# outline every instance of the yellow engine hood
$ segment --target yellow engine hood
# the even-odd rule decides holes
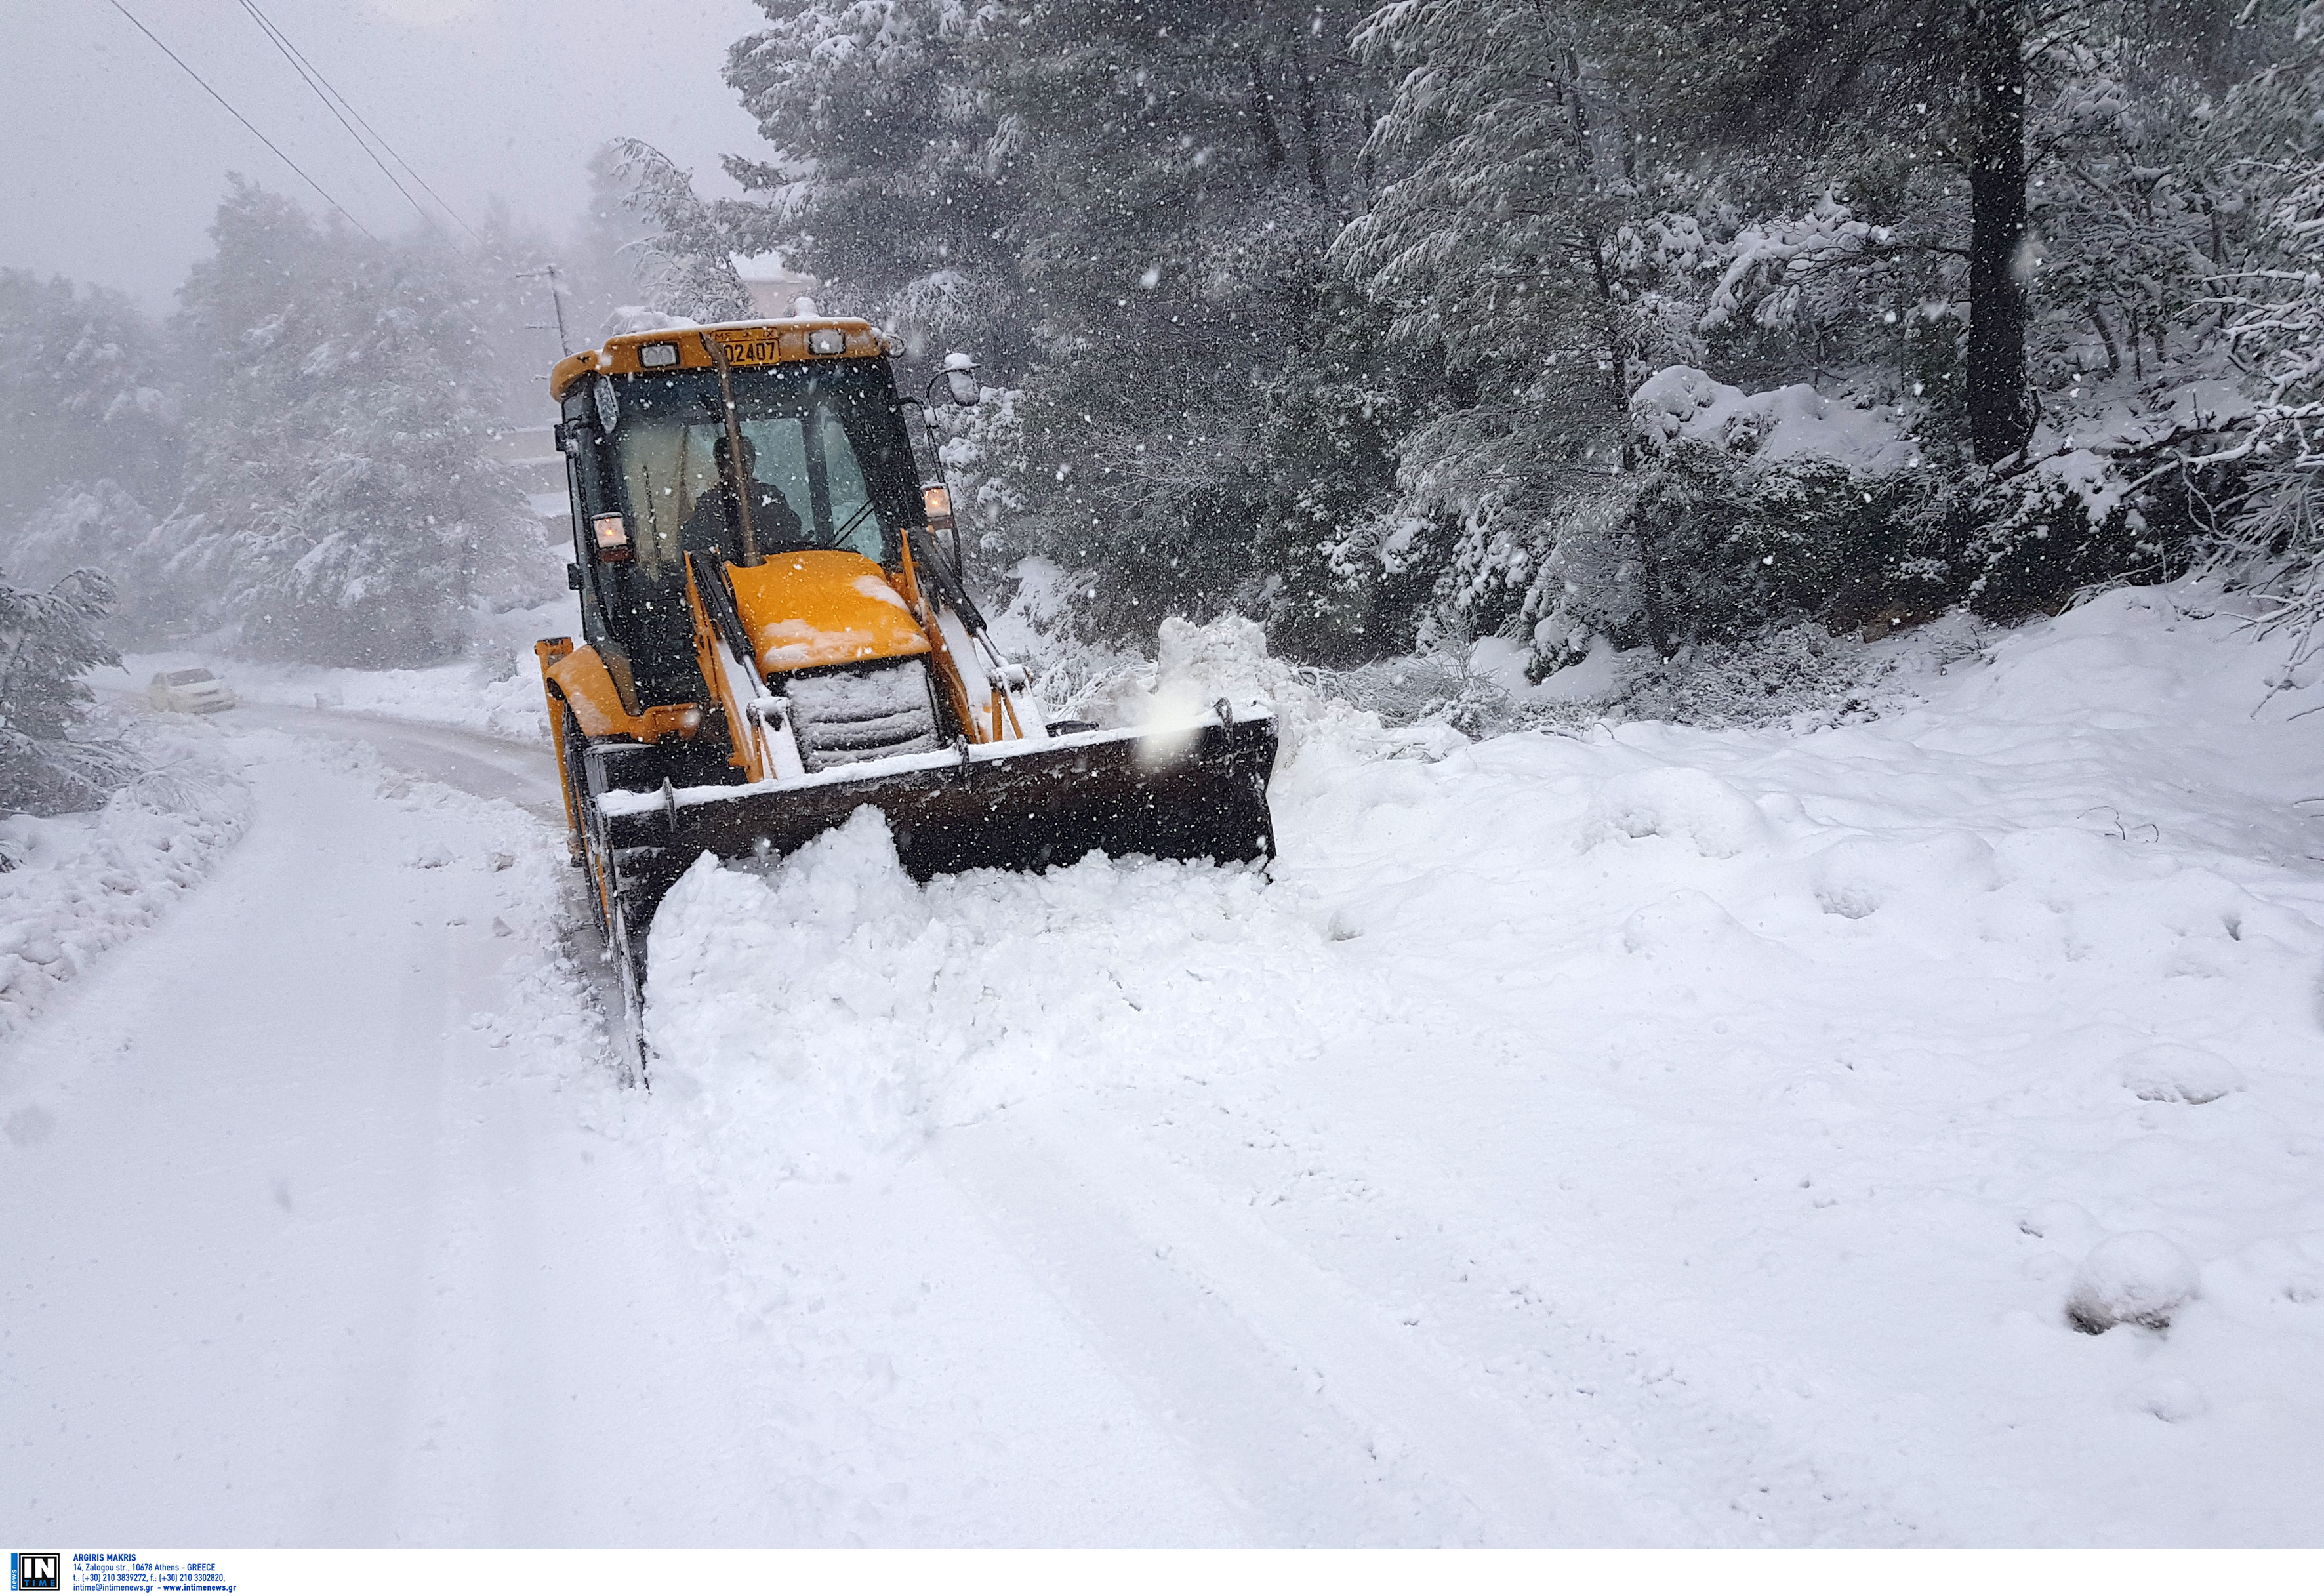
[[[764,672],[779,672],[927,653],[931,646],[905,602],[877,563],[853,551],[817,551],[770,555],[757,567],[728,567],[740,619]]]

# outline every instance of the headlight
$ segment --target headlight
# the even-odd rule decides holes
[[[624,518],[619,512],[595,516],[592,521],[593,536],[598,558],[602,562],[616,563],[629,561],[632,552]]]

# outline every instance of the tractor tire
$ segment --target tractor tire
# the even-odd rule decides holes
[[[642,936],[631,934],[631,905],[625,899],[586,758],[586,742],[569,706],[565,716],[566,780],[580,825],[586,886],[595,924],[610,959],[614,963],[622,992],[622,1010],[617,1031],[617,1071],[622,1084],[649,1085],[649,1054],[642,1033],[645,947]]]
[[[585,872],[593,920],[601,939],[611,946],[611,924],[608,907],[613,891],[611,860],[604,851],[597,809],[587,782],[586,758],[586,741],[570,706],[564,709],[564,760],[562,771],[579,835],[580,856],[577,861]]]

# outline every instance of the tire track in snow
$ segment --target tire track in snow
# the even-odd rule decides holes
[[[941,1162],[1035,1269],[1079,1312],[1124,1376],[1145,1390],[1267,1540],[1333,1545],[1440,1540],[1448,1526],[1463,1543],[1508,1545],[1637,1545],[1650,1539],[1644,1512],[1569,1461],[1548,1456],[1388,1333],[1336,1282],[1231,1206],[1198,1192],[1178,1173],[1115,1136],[1090,1115],[1043,1103],[945,1135],[936,1145]]]

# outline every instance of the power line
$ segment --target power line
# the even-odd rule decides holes
[[[108,2],[238,121],[363,235],[375,243],[379,241],[359,220],[225,98],[117,0]]]
[[[426,226],[441,233],[440,224],[401,183],[380,155],[371,148],[305,67],[297,55],[251,0],[240,0],[244,7],[327,109],[413,208]]]
[[[373,140],[404,170],[405,173],[470,235],[480,244],[484,241],[479,234],[372,125],[288,37],[257,5],[254,0],[240,1],[303,73],[312,75],[310,85],[319,84]]]

